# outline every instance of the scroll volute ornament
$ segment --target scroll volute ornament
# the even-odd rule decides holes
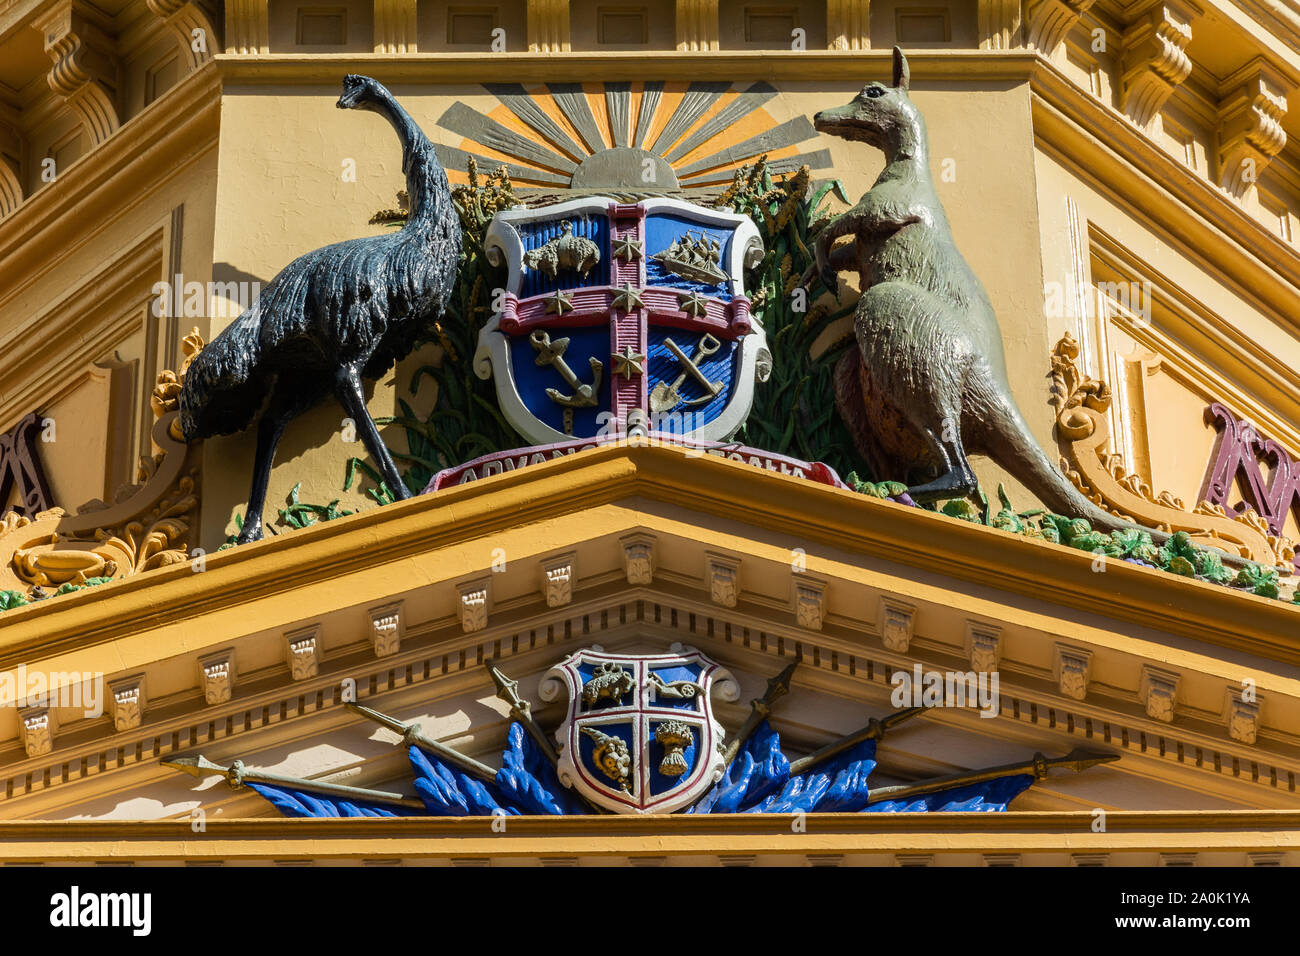
[[[0,590],[24,590],[85,584],[89,578],[119,578],[188,560],[190,547],[195,543],[195,522],[199,503],[200,441],[188,444],[179,437],[178,395],[189,364],[204,344],[196,329],[181,342],[185,360],[178,372],[160,372],[150,400],[156,421],[151,432],[156,454],[141,459],[136,483],[121,486],[108,502],[95,499],[79,506],[75,515],[56,507],[29,518],[10,512],[0,518]]]
[[[1083,495],[1109,512],[1154,529],[1187,532],[1194,542],[1289,572],[1293,566],[1295,546],[1288,538],[1270,534],[1265,520],[1251,509],[1236,517],[1226,514],[1224,509],[1203,501],[1189,512],[1182,501],[1167,492],[1156,493],[1137,475],[1127,471],[1121,455],[1102,452],[1111,439],[1108,412],[1113,397],[1107,383],[1087,377],[1076,363],[1080,352],[1077,342],[1068,332],[1058,343],[1052,354],[1052,404],[1057,413],[1056,430],[1062,470]]]

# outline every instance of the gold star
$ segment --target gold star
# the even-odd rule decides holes
[[[635,374],[644,374],[644,368],[645,354],[635,353],[631,346],[627,344],[621,352],[611,354],[614,364],[613,376],[622,374],[628,381]]]
[[[625,283],[614,298],[613,303],[614,308],[628,312],[643,306],[639,291],[629,283]]]
[[[554,296],[546,301],[546,314],[553,314],[562,315],[567,311],[572,311],[574,307],[572,301],[571,295],[567,294],[561,290],[556,290]]]
[[[615,241],[614,249],[616,258],[626,262],[636,261],[640,259],[641,255],[642,247],[640,242],[626,236]]]
[[[683,298],[680,303],[682,310],[695,317],[703,316],[707,311],[707,299],[702,296],[697,292],[692,291],[689,295]]]

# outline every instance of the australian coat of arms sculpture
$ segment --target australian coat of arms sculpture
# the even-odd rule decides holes
[[[632,204],[591,196],[534,209],[514,209],[496,214],[485,243],[490,262],[507,267],[507,284],[479,338],[474,370],[483,378],[494,377],[501,411],[518,432],[537,445],[623,432],[630,417],[645,421],[650,430],[703,441],[727,439],[743,422],[751,406],[754,385],[770,367],[763,329],[751,313],[743,273],[762,256],[761,240],[750,218],[668,198],[649,198]]]

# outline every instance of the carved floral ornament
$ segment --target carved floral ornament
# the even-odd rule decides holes
[[[46,589],[84,585],[97,579],[119,578],[188,560],[194,540],[192,532],[199,501],[200,443],[186,443],[178,436],[179,393],[186,371],[204,344],[197,329],[181,341],[185,359],[179,371],[161,371],[150,399],[155,418],[151,439],[157,451],[152,457],[141,457],[136,483],[122,485],[107,503],[97,498],[79,506],[75,515],[53,507],[30,518],[11,511],[0,517],[0,590],[20,590],[34,597],[46,596]]]
[[[1202,501],[1189,511],[1181,500],[1166,492],[1155,493],[1139,476],[1128,471],[1121,455],[1102,452],[1111,439],[1107,412],[1113,397],[1107,383],[1087,377],[1076,363],[1080,352],[1077,342],[1067,332],[1052,353],[1052,404],[1057,413],[1056,432],[1062,469],[1082,494],[1109,512],[1153,528],[1173,532],[1186,531],[1195,543],[1213,547],[1264,565],[1289,571],[1294,566],[1295,546],[1289,538],[1272,532],[1266,519],[1251,507],[1232,515],[1220,504]]]

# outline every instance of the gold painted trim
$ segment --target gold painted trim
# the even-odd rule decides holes
[[[225,84],[336,84],[346,72],[362,72],[388,83],[491,83],[508,74],[514,82],[554,82],[558,79],[617,81],[686,75],[701,80],[835,81],[856,84],[893,75],[890,51],[840,50],[775,51],[769,50],[721,51],[642,51],[542,53],[424,53],[393,56],[357,53],[303,54],[219,55],[215,58]],[[940,79],[1028,81],[1040,58],[1032,51],[941,50],[908,52],[914,74]]]
[[[1106,511],[1148,527],[1173,532],[1186,531],[1194,542],[1291,573],[1295,552],[1294,544],[1286,537],[1271,534],[1264,518],[1252,509],[1239,516],[1229,516],[1222,507],[1199,501],[1191,511],[1167,492],[1155,493],[1138,475],[1128,472],[1120,454],[1104,454],[1111,440],[1108,415],[1112,394],[1107,383],[1087,377],[1076,364],[1080,347],[1069,332],[1057,344],[1052,355],[1052,403],[1057,411],[1055,433],[1063,472],[1083,495]]]
[[[808,853],[979,853],[1002,850],[1064,854],[1078,852],[1149,853],[1184,848],[1205,852],[1285,851],[1300,848],[1300,811],[1112,811],[1106,815],[1106,833],[1092,833],[1092,812],[1014,812],[994,814],[818,814],[809,820],[807,833],[792,832],[790,815],[691,815],[512,817],[502,833],[491,818],[207,819],[203,834],[194,834],[190,820],[157,822],[97,821],[0,822],[0,858],[7,862],[92,862],[100,859],[163,862],[270,859],[335,860],[391,859],[438,860],[485,858],[504,861],[558,855],[605,859],[633,856],[801,855]]]
[[[1095,613],[1103,599],[1090,554],[796,478],[777,475],[714,456],[691,456],[679,448],[610,446],[584,452],[207,556],[207,570],[196,576],[188,563],[162,568],[94,589],[4,612],[0,620],[0,669],[40,655],[80,652],[156,628],[175,627],[200,616],[270,598],[292,597],[304,581],[330,580],[527,525],[585,512],[602,505],[633,499],[654,501],[796,537],[812,547],[825,545]],[[1300,607],[1116,561],[1105,576],[1106,615],[1288,663],[1300,663]]]

